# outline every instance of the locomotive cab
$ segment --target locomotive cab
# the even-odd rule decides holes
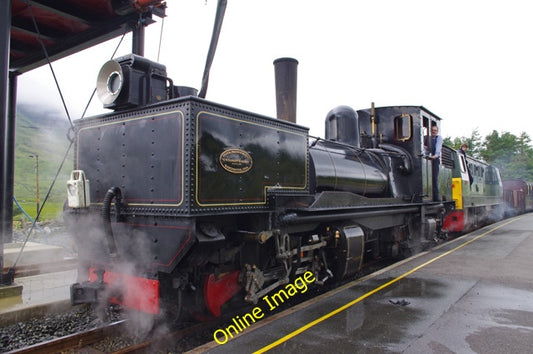
[[[380,148],[391,153],[393,164],[389,179],[393,196],[411,200],[429,202],[434,199],[443,199],[442,194],[436,198],[432,195],[432,175],[431,162],[426,158],[430,136],[430,127],[435,126],[440,127],[441,118],[437,116],[422,106],[396,106],[392,107],[381,107],[358,111],[362,148],[371,149]],[[439,191],[445,194],[452,187],[447,185],[443,177],[439,183]],[[441,163],[441,174],[447,167]]]

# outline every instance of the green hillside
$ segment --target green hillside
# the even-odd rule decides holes
[[[25,105],[19,105],[17,113],[16,132],[14,195],[27,213],[34,219],[36,215],[36,154],[38,156],[39,194],[40,204],[42,205],[63,158],[70,144],[66,136],[69,125],[68,121],[60,113],[44,111],[38,111],[33,107]],[[71,151],[45,205],[41,214],[40,220],[47,220],[60,218],[64,201],[66,197],[66,183],[73,165]],[[21,213],[18,207],[14,204],[14,213],[15,227],[20,223]]]

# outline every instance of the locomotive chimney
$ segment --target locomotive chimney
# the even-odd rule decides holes
[[[275,69],[275,82],[276,96],[277,118],[283,120],[296,123],[297,84],[297,72],[298,60],[291,58],[279,58],[273,62]]]

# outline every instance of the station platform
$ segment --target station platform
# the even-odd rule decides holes
[[[4,245],[4,267],[11,267],[18,259],[17,265],[41,264],[49,262],[52,260],[58,260],[63,258],[64,251],[62,247],[34,242],[27,242],[25,245],[21,242],[16,243],[9,243]],[[23,245],[24,247],[23,252],[18,256]]]
[[[345,285],[334,291],[270,316],[259,319],[248,327],[242,323],[243,314],[217,331],[218,339],[192,351],[195,352],[220,353],[236,352],[277,353],[295,352],[370,353],[530,353],[533,343],[533,214],[526,214],[496,223],[441,245],[431,250],[391,266],[379,272]],[[241,323],[240,334],[227,336],[229,326]],[[270,309],[261,299],[257,305],[266,313]]]
[[[12,296],[4,298],[0,298],[0,326],[7,325],[19,321],[60,309],[66,309],[71,307],[70,300],[70,285],[76,282],[77,274],[77,269],[68,270],[23,277],[15,277],[15,284],[22,287],[20,296]]]
[[[29,242],[24,246],[24,251],[19,258],[19,253],[22,243],[5,244],[4,259],[5,270],[10,267],[18,260],[13,284],[7,287],[0,288],[0,325],[24,319],[25,314],[37,314],[41,311],[46,312],[48,308],[58,306],[65,307],[70,306],[70,285],[76,282],[77,274],[76,259],[65,259],[65,252],[63,247],[39,243]]]

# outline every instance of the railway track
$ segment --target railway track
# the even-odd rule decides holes
[[[77,350],[81,349],[103,340],[109,337],[118,335],[124,331],[125,319],[102,327],[97,328],[78,333],[65,336],[15,350],[9,353],[40,353],[65,352]]]
[[[54,339],[11,351],[8,353],[35,353],[39,354],[58,353],[112,353],[116,354],[137,353],[171,352],[188,350],[197,345],[203,344],[205,340],[199,338],[196,342],[187,340],[186,344],[183,340],[202,332],[208,332],[212,329],[213,324],[200,323],[177,330],[169,331],[151,335],[148,339],[138,338],[131,334],[131,328],[128,328],[130,322],[126,320],[122,320],[101,327]]]

